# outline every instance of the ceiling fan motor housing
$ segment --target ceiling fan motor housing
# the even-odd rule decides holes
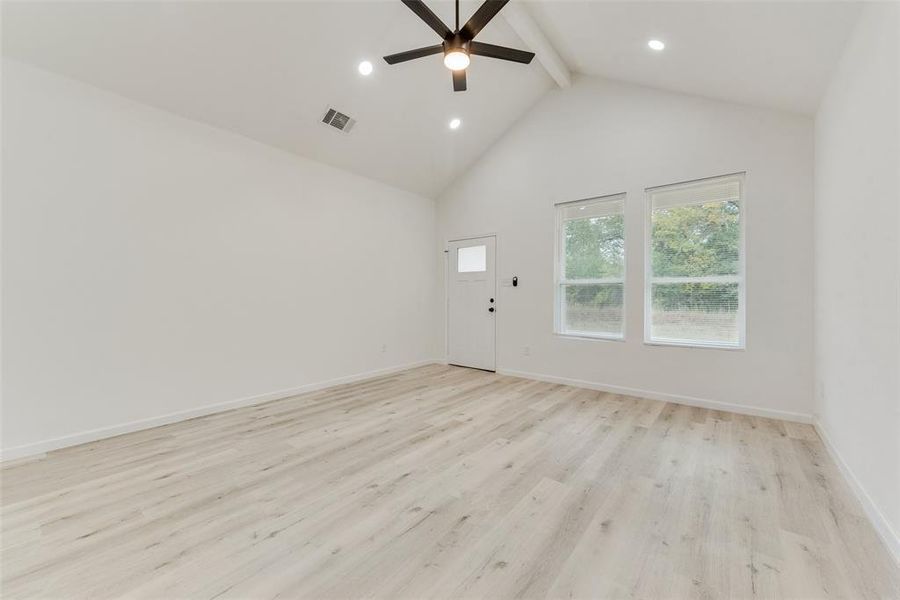
[[[470,52],[470,40],[465,39],[457,32],[451,37],[443,42],[444,53],[446,54],[453,51],[461,51],[468,55]]]

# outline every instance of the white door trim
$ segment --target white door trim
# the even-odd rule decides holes
[[[494,238],[495,254],[494,258],[495,262],[494,284],[495,288],[496,310],[494,322],[494,372],[499,372],[498,355],[497,349],[499,340],[499,328],[497,324],[502,308],[500,297],[500,235],[494,231],[481,234],[455,237],[445,239],[443,252],[444,260],[444,290],[445,300],[443,308],[444,316],[444,364],[448,364],[450,356],[449,314],[450,310],[450,269],[449,248],[451,243],[489,237]]]

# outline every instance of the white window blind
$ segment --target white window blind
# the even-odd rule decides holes
[[[648,189],[650,206],[645,318],[645,337],[648,342],[721,347],[743,347],[744,338],[743,174]]]
[[[556,333],[581,336],[619,339],[623,337],[624,284],[625,270],[624,227],[624,194],[557,205],[556,326]]]

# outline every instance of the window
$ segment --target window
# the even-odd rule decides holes
[[[744,345],[743,192],[744,176],[740,174],[649,189],[649,229],[646,272],[645,340],[651,343],[738,348]]]
[[[556,333],[578,336],[623,339],[623,308],[625,265],[624,232],[624,194],[557,205],[556,324]]]
[[[461,273],[470,272],[482,272],[486,271],[486,245],[477,245],[479,246],[459,247],[457,257],[457,272]]]

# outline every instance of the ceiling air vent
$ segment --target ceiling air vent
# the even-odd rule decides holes
[[[350,131],[356,121],[347,115],[329,107],[322,121],[322,122],[346,133]]]

